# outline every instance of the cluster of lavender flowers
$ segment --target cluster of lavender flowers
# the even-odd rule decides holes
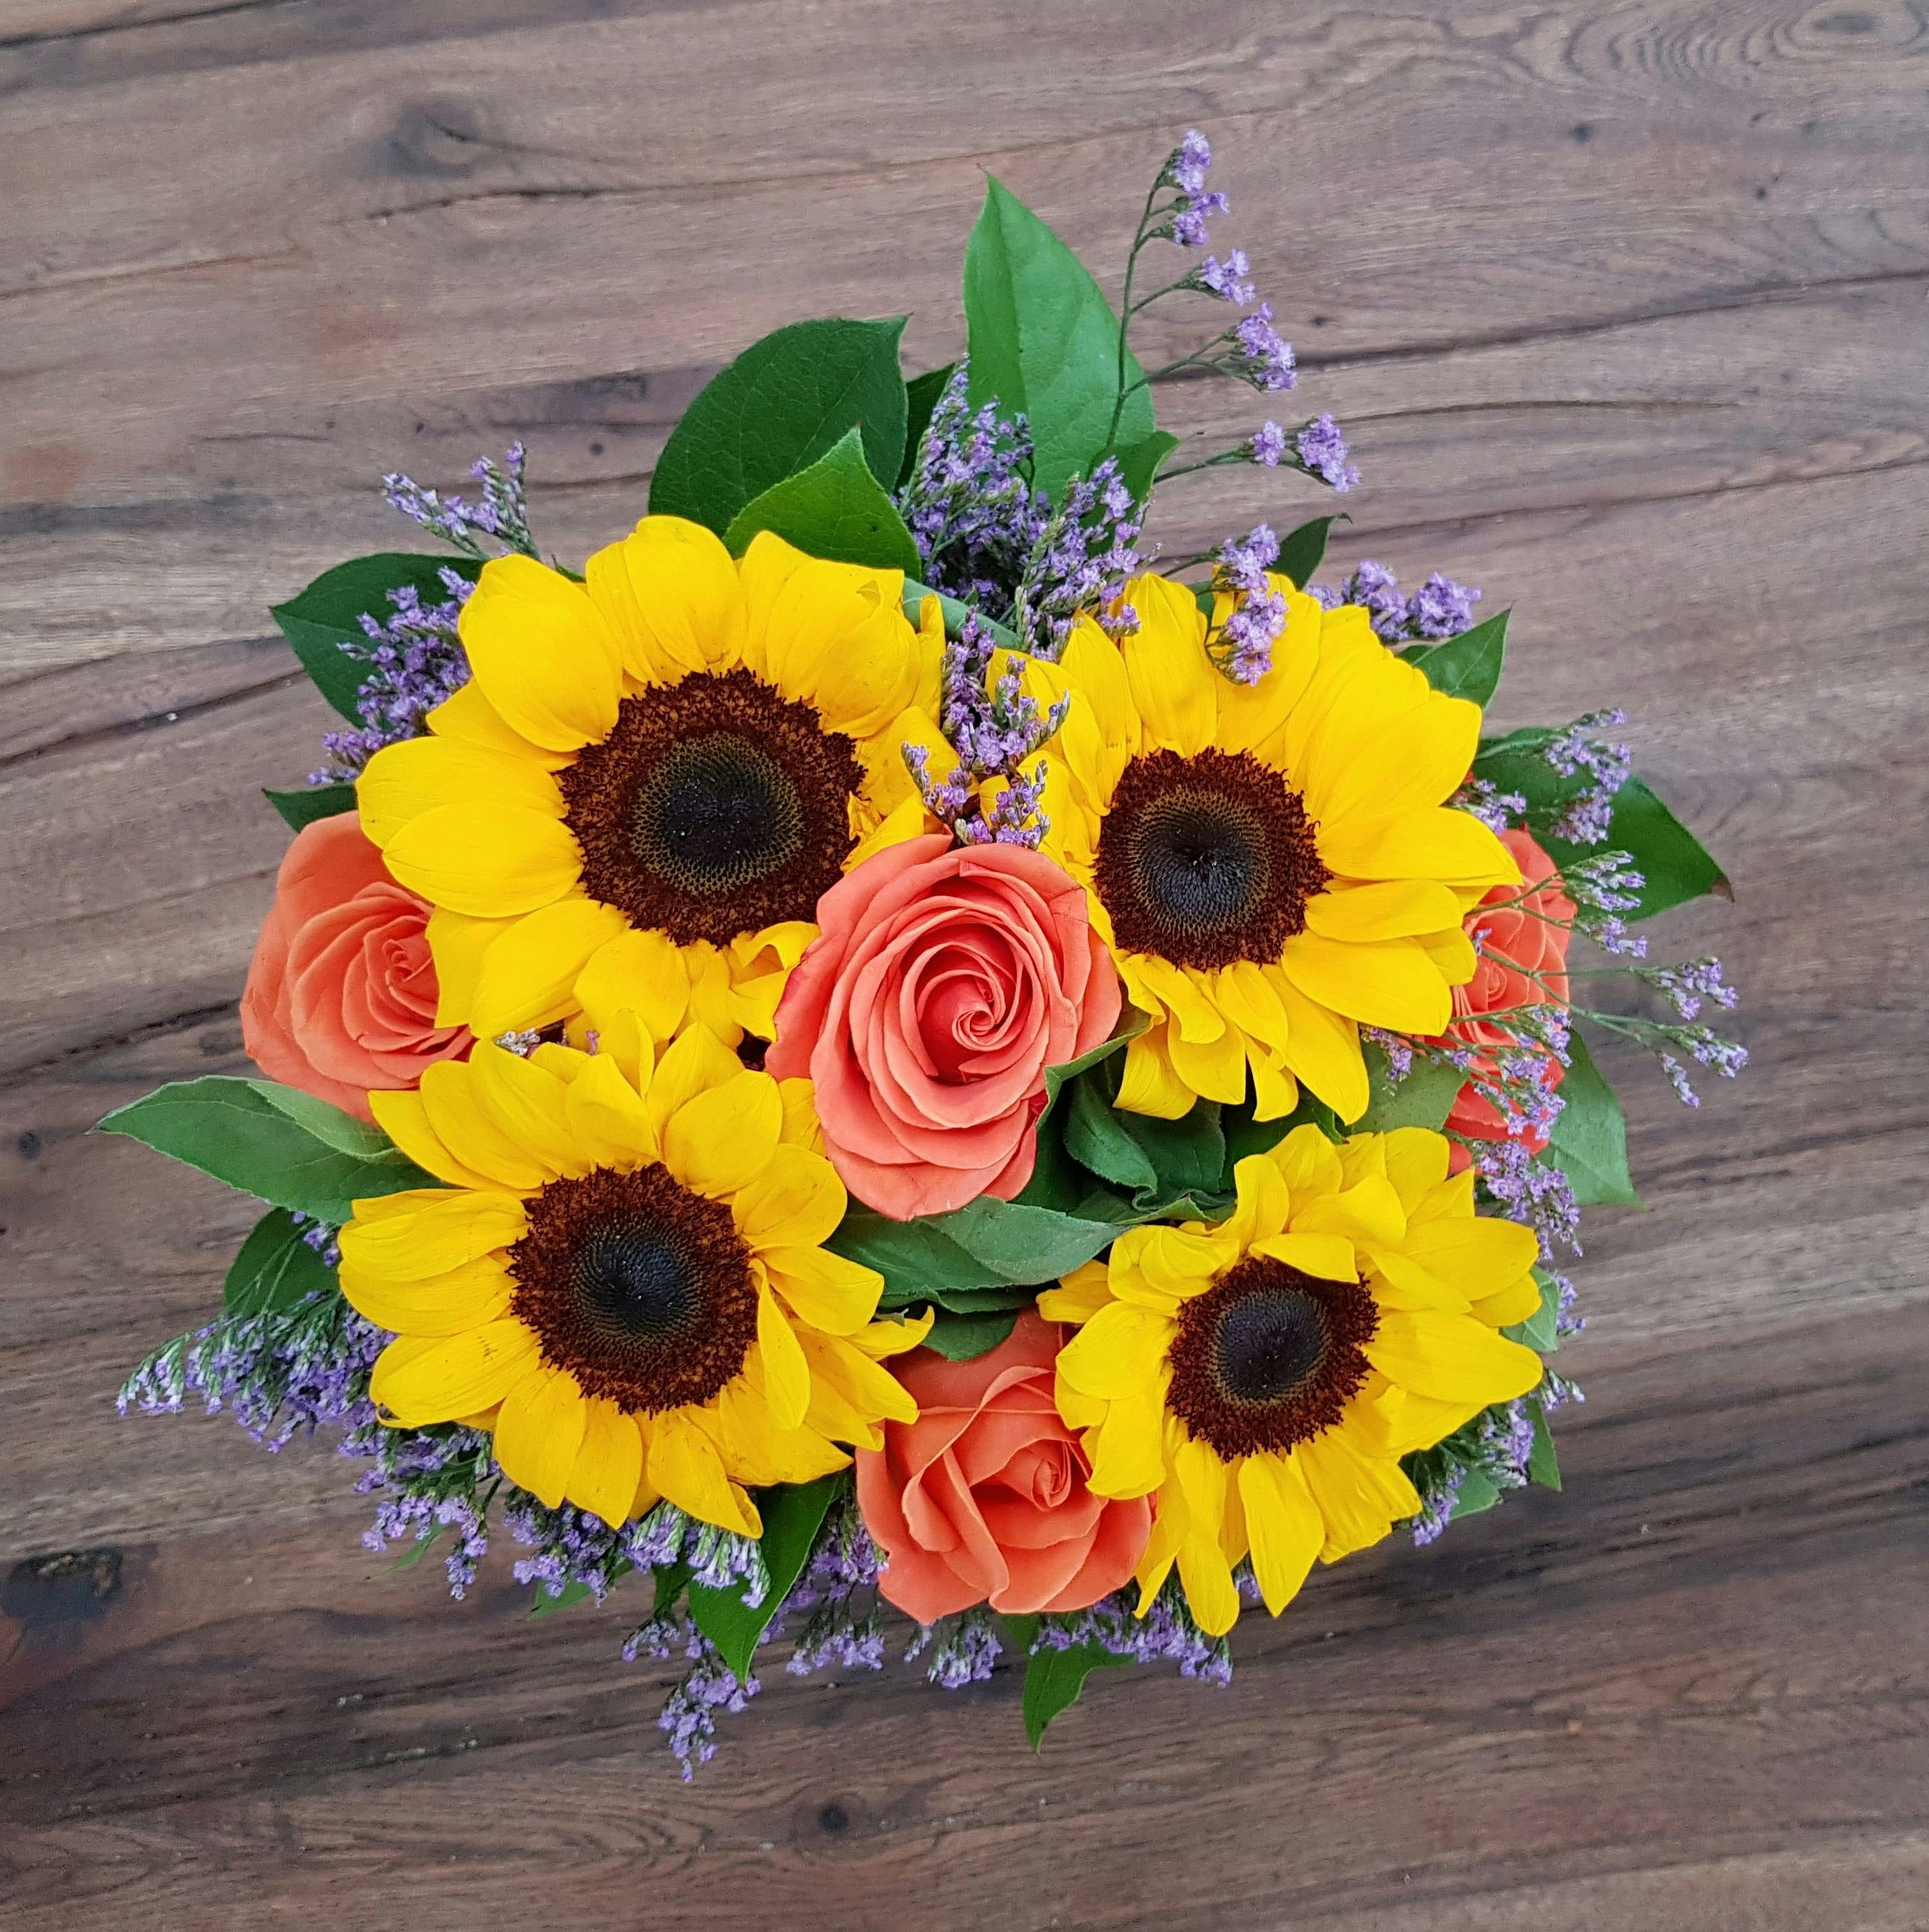
[[[1212,590],[1233,598],[1233,606],[1223,623],[1211,627],[1206,646],[1207,655],[1229,680],[1240,685],[1257,682],[1271,668],[1273,648],[1284,628],[1288,610],[1285,597],[1272,588],[1268,573],[1279,556],[1279,541],[1269,526],[1261,523],[1243,538],[1227,538],[1219,548],[1212,579]]]
[[[1463,632],[1473,625],[1473,606],[1480,600],[1482,592],[1437,572],[1429,574],[1420,590],[1409,596],[1402,592],[1395,572],[1375,561],[1363,560],[1339,586],[1312,586],[1312,594],[1328,608],[1355,604],[1367,609],[1375,632],[1391,646],[1416,641],[1437,641]]]
[[[921,555],[924,582],[1002,621],[1010,614],[1014,589],[1050,519],[1050,505],[1029,480],[1033,448],[1025,417],[1003,419],[994,400],[972,415],[966,406],[969,362],[960,362],[939,396],[920,444],[912,472],[896,500]]]
[[[314,785],[352,782],[383,746],[420,734],[427,715],[468,682],[471,670],[457,633],[460,613],[474,581],[452,566],[439,573],[447,596],[439,602],[424,604],[413,585],[389,592],[392,611],[385,619],[366,613],[359,618],[366,641],[342,644],[344,654],[366,666],[356,702],[360,728],[329,731],[322,740],[328,764],[308,776]]]
[[[1039,527],[1021,569],[1012,601],[1012,622],[1023,648],[1034,656],[1056,662],[1080,614],[1089,611],[1109,635],[1122,638],[1137,629],[1137,613],[1118,598],[1127,580],[1147,561],[1136,547],[1143,520],[1114,458],[1107,458],[1096,466],[1089,478],[1074,480],[1062,502]]]
[[[1435,1541],[1454,1517],[1489,1507],[1501,1494],[1527,1486],[1537,1435],[1545,1425],[1545,1418],[1561,1406],[1585,1400],[1578,1387],[1549,1370],[1533,1394],[1489,1408],[1433,1448],[1406,1457],[1402,1465],[1423,1499],[1423,1510],[1409,1524],[1414,1542],[1422,1546]]]
[[[482,485],[480,500],[473,503],[453,494],[446,497],[398,472],[383,477],[384,497],[392,508],[462,552],[479,560],[511,552],[539,556],[527,524],[524,481],[524,448],[519,441],[510,445],[502,466],[485,457],[472,464],[469,476]]]
[[[957,638],[948,641],[944,654],[942,723],[947,738],[960,762],[941,781],[931,772],[927,747],[910,742],[903,748],[905,759],[926,807],[964,844],[1005,843],[1035,848],[1050,825],[1039,805],[1046,776],[1043,760],[1028,775],[1023,766],[1061,725],[1069,700],[1062,699],[1046,712],[1023,690],[1021,661],[1014,658],[994,682],[988,676],[998,644],[990,629],[973,614],[967,616]],[[997,788],[981,796],[978,786],[990,778],[1002,782]]]
[[[1576,720],[1547,743],[1542,753],[1547,764],[1564,778],[1585,775],[1588,782],[1570,801],[1563,817],[1552,828],[1552,836],[1573,844],[1599,844],[1610,832],[1613,800],[1632,773],[1633,749],[1625,743],[1604,742],[1590,735],[1597,731],[1626,725],[1626,713],[1618,709],[1591,712]]]
[[[1032,1652],[1092,1645],[1114,1657],[1138,1664],[1175,1662],[1181,1676],[1223,1687],[1231,1680],[1232,1662],[1227,1640],[1208,1637],[1200,1630],[1175,1580],[1169,1576],[1145,1617],[1137,1617],[1128,1592],[1114,1592],[1083,1612],[1041,1617]],[[1259,1600],[1248,1566],[1242,1564],[1238,1581],[1248,1603]]]

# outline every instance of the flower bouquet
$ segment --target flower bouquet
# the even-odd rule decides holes
[[[504,1533],[539,1613],[620,1590],[638,1606],[625,1652],[687,1659],[661,1719],[687,1775],[780,1641],[792,1672],[884,1662],[887,1606],[908,1617],[903,1651],[942,1687],[981,1680],[1013,1652],[1033,1743],[1098,1666],[1160,1659],[1221,1682],[1242,1608],[1284,1612],[1310,1573],[1408,1526],[1417,1544],[1530,1480],[1558,1486],[1549,1417],[1576,1393],[1548,1360],[1579,1325],[1561,1264],[1583,1202],[1633,1202],[1621,1113],[1576,1022],[1651,1046],[1685,1100],[1690,1060],[1732,1075],[1744,1055],[1699,1022],[1734,999],[1714,961],[1651,965],[1635,922],[1725,881],[1603,730],[1619,713],[1483,737],[1508,625],[1441,574],[1409,596],[1372,562],[1318,584],[1332,515],[1161,556],[1140,536],[1149,504],[1189,472],[1242,464],[1345,492],[1358,478],[1330,415],[1193,452],[1154,412],[1167,379],[1216,375],[1279,395],[1296,369],[1240,251],[1203,252],[1225,204],[1196,134],[1161,168],[1131,246],[1121,314],[1045,224],[993,181],[965,259],[966,356],[906,380],[895,321],[804,321],[754,344],[699,394],[663,448],[641,520],[577,568],[540,556],[525,512],[522,452],[476,466],[471,500],[387,478],[389,500],[447,548],[345,562],[273,614],[342,726],[306,785],[267,794],[294,832],[240,1006],[260,1074],[168,1085],[104,1122],[263,1200],[212,1320],[139,1366],[122,1406],[228,1408],[269,1447],[328,1426],[377,1503],[369,1546],[440,1552],[458,1598]],[[1233,317],[1178,361],[1146,370],[1131,343],[1148,309]],[[1634,986],[1609,1010],[1578,998],[1577,938]]]

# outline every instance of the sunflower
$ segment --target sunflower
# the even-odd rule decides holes
[[[1465,779],[1477,745],[1480,708],[1434,692],[1420,671],[1388,652],[1357,606],[1327,611],[1283,578],[1270,579],[1289,613],[1270,670],[1254,686],[1232,683],[1207,657],[1208,621],[1186,588],[1149,575],[1126,586],[1139,628],[1116,644],[1089,616],[1078,622],[1058,664],[1031,661],[1025,676],[1042,703],[1070,696],[1065,724],[1044,753],[1045,850],[1086,886],[1094,925],[1110,946],[1132,1002],[1154,1022],[1128,1048],[1117,1104],[1128,1111],[1178,1118],[1200,1097],[1238,1103],[1251,1076],[1256,1117],[1278,1119],[1294,1109],[1301,1081],[1347,1121],[1359,1118],[1369,1098],[1359,1024],[1432,1036],[1451,1018],[1450,988],[1472,977],[1476,958],[1461,923],[1466,907],[1491,885],[1518,880],[1518,868],[1494,833],[1446,802]]]
[[[813,937],[818,897],[861,856],[927,826],[902,754],[907,740],[923,745],[951,768],[936,722],[943,626],[936,599],[927,599],[915,631],[902,613],[902,574],[810,559],[768,532],[756,537],[740,564],[710,530],[678,518],[654,516],[590,559],[582,583],[520,554],[488,562],[461,615],[473,680],[428,717],[428,734],[381,750],[356,788],[362,824],[395,877],[432,904],[428,935],[440,982],[440,1024],[467,1024],[480,1038],[546,1027],[581,1011],[578,980],[624,988],[658,1040],[696,1018],[733,1046],[747,1030],[768,1039],[787,974]]]
[[[663,1496],[702,1520],[755,1536],[761,1522],[746,1487],[810,1480],[849,1461],[842,1443],[882,1446],[881,1419],[915,1420],[917,1408],[880,1359],[918,1343],[926,1325],[873,1321],[882,1278],[821,1246],[844,1214],[846,1193],[822,1153],[806,1083],[747,1070],[705,1027],[694,1024],[638,1066],[545,1042],[525,1060],[485,1041],[467,1061],[430,1067],[419,1090],[374,1096],[375,1118],[405,1153],[447,1186],[361,1202],[340,1238],[343,1292],[359,1313],[395,1335],[374,1366],[370,1392],[384,1421],[408,1428],[458,1420],[493,1431],[496,1460],[507,1477],[552,1508],[567,1500],[618,1526]]]
[[[1067,1425],[1083,1430],[1095,1493],[1120,1498],[1157,1492],[1155,1522],[1137,1572],[1143,1616],[1175,1562],[1192,1613],[1207,1634],[1223,1634],[1239,1613],[1233,1568],[1247,1555],[1268,1610],[1276,1616],[1297,1593],[1316,1556],[1328,1562],[1375,1542],[1422,1506],[1399,1458],[1437,1443],[1489,1405],[1526,1394],[1542,1376],[1540,1358],[1496,1331],[1537,1308],[1534,1234],[1517,1224],[1474,1216],[1471,1173],[1450,1178],[1445,1137],[1418,1127],[1357,1136],[1337,1147],[1308,1125],[1236,1167],[1236,1208],[1224,1223],[1137,1227],[1120,1235],[1107,1262],[1089,1264],[1039,1300],[1046,1318],[1083,1324],[1057,1358],[1056,1402]]]

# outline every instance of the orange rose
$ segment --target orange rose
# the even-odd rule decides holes
[[[467,1054],[472,1042],[467,1029],[435,1024],[439,985],[425,932],[429,905],[389,877],[379,852],[350,812],[317,820],[299,831],[278,870],[276,901],[262,928],[239,1008],[245,1050],[267,1075],[368,1120],[368,1091],[415,1088],[428,1064]]]
[[[983,1601],[1002,1612],[1064,1612],[1088,1607],[1131,1577],[1149,1537],[1151,1498],[1102,1499],[1089,1489],[1090,1467],[1076,1434],[1060,1420],[1054,1397],[1054,1372],[1062,1331],[1027,1308],[1004,1343],[978,1358],[956,1364],[921,1348],[893,1364],[899,1378],[919,1405],[915,1423],[885,1423],[883,1449],[856,1451],[856,1491],[866,1526],[888,1562],[878,1586],[886,1599],[922,1624]]]
[[[1445,1044],[1479,1049],[1478,1075],[1492,1082],[1498,1072],[1498,1056],[1524,1050],[1511,1031],[1480,1016],[1532,1004],[1566,1003],[1569,993],[1565,967],[1574,904],[1561,888],[1555,863],[1525,830],[1509,830],[1500,836],[1522,872],[1523,884],[1492,889],[1464,922],[1477,944],[1480,960],[1474,980],[1452,990],[1454,1016]],[[1445,1124],[1447,1129],[1477,1139],[1503,1140],[1508,1138],[1504,1118],[1492,1102],[1476,1091],[1471,1078],[1457,1096]],[[1540,1082],[1549,1091],[1558,1084],[1565,1068],[1546,1048],[1528,1046],[1541,1059]],[[1546,1137],[1529,1132],[1519,1136],[1530,1154],[1545,1148]]]
[[[1031,1178],[1046,1068],[1070,1060],[1108,1037],[1121,1007],[1119,986],[1106,946],[1090,927],[1084,890],[1051,860],[1008,844],[957,847],[935,835],[888,847],[825,892],[816,909],[821,932],[792,974],[777,1015],[777,1036],[765,1064],[776,1077],[810,1076],[828,1156],[850,1190],[868,1205],[897,1220],[955,1209],[985,1194],[1011,1199]]]

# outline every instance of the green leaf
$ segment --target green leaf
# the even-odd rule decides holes
[[[296,831],[322,819],[356,810],[356,790],[352,784],[344,783],[285,790],[263,788],[263,794],[287,824]]]
[[[479,567],[471,562],[419,554],[381,553],[354,560],[323,573],[296,597],[269,612],[323,696],[343,716],[359,724],[356,701],[360,687],[372,668],[365,660],[344,655],[343,644],[365,644],[368,640],[358,620],[365,614],[385,622],[394,612],[389,592],[405,587],[413,588],[428,604],[446,601],[448,594],[441,573],[449,568],[473,580]]]
[[[1450,1064],[1426,1059],[1416,1052],[1409,1073],[1396,1086],[1393,1083],[1385,1054],[1371,1044],[1363,1048],[1369,1081],[1370,1100],[1366,1112],[1350,1131],[1384,1132],[1401,1126],[1418,1126],[1438,1131],[1442,1126],[1467,1076]]]
[[[1032,1286],[1054,1280],[1096,1256],[1114,1239],[1123,1223],[984,1197],[950,1214],[897,1222],[858,1206],[852,1207],[828,1244],[833,1251],[880,1271],[886,1282],[882,1305],[888,1310],[936,1300],[955,1303],[960,1292],[978,1288]]]
[[[1133,1208],[1143,1213],[1162,1210],[1167,1204],[1185,1196],[1218,1190],[1225,1163],[1226,1144],[1217,1102],[1201,1102],[1176,1121],[1123,1112],[1115,1106],[1119,1082],[1116,1068],[1109,1065],[1092,1070],[1074,1083],[1064,1114],[1065,1144],[1072,1156],[1102,1179],[1131,1191]]]
[[[1278,1119],[1263,1121],[1254,1119],[1251,1100],[1221,1109],[1221,1125],[1226,1145],[1225,1161],[1218,1184],[1219,1191],[1231,1192],[1238,1162],[1252,1155],[1268,1152],[1295,1129],[1305,1124],[1316,1124],[1330,1141],[1342,1140],[1351,1130],[1342,1126],[1333,1110],[1303,1086],[1298,1102],[1290,1114]]]
[[[1450,1520],[1454,1520],[1482,1512],[1493,1507],[1498,1501],[1501,1492],[1496,1484],[1478,1468],[1465,1468]]]
[[[939,1310],[924,1344],[949,1360],[975,1359],[999,1346],[1012,1332],[1020,1311],[1013,1310],[969,1315],[956,1314]]]
[[[1564,1104],[1550,1133],[1547,1157],[1567,1174],[1577,1202],[1642,1206],[1632,1183],[1627,1162],[1625,1125],[1621,1108],[1611,1086],[1598,1070],[1577,1029],[1570,1039],[1570,1062],[1557,1090]]]
[[[298,1090],[263,1079],[207,1076],[170,1084],[112,1113],[99,1124],[101,1130],[134,1138],[275,1205],[339,1224],[352,1218],[354,1200],[437,1184],[374,1127]]]
[[[227,1316],[241,1318],[292,1310],[312,1294],[338,1292],[335,1272],[304,1239],[302,1232],[285,1209],[274,1208],[257,1223],[230,1267],[224,1282],[222,1312]]]
[[[1035,443],[1033,480],[1057,500],[1068,477],[1087,474],[1107,449],[1143,446],[1157,428],[1149,390],[1133,388],[1113,420],[1119,386],[1120,326],[1100,290],[1076,256],[1041,220],[993,178],[968,246],[964,274],[964,302],[968,334],[969,402],[974,409],[995,398],[1004,415],[1026,414]],[[1126,386],[1140,382],[1144,372],[1128,352],[1124,358]]]
[[[886,490],[897,483],[906,441],[907,398],[897,359],[902,316],[880,321],[826,319],[791,324],[754,344],[705,386],[672,434],[653,472],[649,500],[651,513],[682,515],[724,535],[744,508],[786,478],[813,464],[857,428],[870,474]]]
[[[1448,696],[1466,698],[1484,707],[1491,700],[1501,680],[1509,612],[1504,611],[1465,632],[1435,645],[1405,653],[1406,661],[1420,668],[1435,689]]]
[[[563,1610],[592,1598],[593,1593],[588,1585],[577,1579],[567,1580],[560,1594],[551,1595],[546,1584],[538,1584],[529,1613],[532,1618],[539,1618]]]
[[[907,411],[903,455],[897,479],[897,488],[901,490],[909,483],[917,463],[919,446],[937,404],[957,369],[954,363],[925,372],[910,380],[906,385]]]
[[[1544,1354],[1553,1352],[1558,1346],[1558,1321],[1560,1292],[1557,1280],[1550,1271],[1537,1267],[1533,1272],[1541,1294],[1540,1306],[1522,1322],[1510,1325],[1502,1331],[1507,1337]]]
[[[1120,476],[1137,502],[1143,506],[1149,498],[1159,466],[1170,452],[1179,447],[1180,439],[1168,432],[1155,430],[1149,436],[1127,446],[1116,446],[1108,453],[1117,458]]]
[[[1534,1418],[1534,1438],[1527,1469],[1531,1482],[1558,1492],[1562,1486],[1551,1426],[1543,1404],[1537,1398],[1530,1398],[1530,1406]]]
[[[760,1604],[754,1608],[744,1604],[737,1588],[717,1588],[693,1581],[689,1586],[690,1608],[695,1621],[741,1681],[750,1675],[758,1640],[801,1574],[831,1504],[844,1480],[840,1472],[809,1483],[762,1490],[757,1496],[764,1527],[760,1544],[770,1582]]]
[[[1026,1733],[1035,1753],[1041,1749],[1044,1732],[1053,1719],[1077,1700],[1086,1679],[1094,1669],[1122,1666],[1131,1660],[1089,1642],[1059,1649],[1048,1648],[1033,1653],[1028,1661],[1023,1693],[1022,1712]]]
[[[948,594],[938,592],[915,578],[907,574],[903,587],[903,610],[907,620],[915,627],[920,622],[923,599],[933,595],[939,597],[948,637],[959,637],[967,616],[975,616],[979,626],[998,644],[1014,651],[1022,649],[1017,636],[1006,626],[972,610],[964,602]]]
[[[1335,522],[1351,520],[1346,512],[1314,518],[1294,529],[1282,540],[1276,568],[1303,591],[1323,561],[1330,529]]]
[[[768,530],[812,556],[912,573],[922,566],[916,546],[893,502],[868,468],[858,430],[853,428],[828,452],[808,467],[774,484],[742,509],[729,525],[725,541],[733,555],[741,556],[756,533]]]
[[[1473,767],[1475,775],[1526,800],[1528,826],[1557,864],[1564,866],[1612,850],[1627,851],[1645,880],[1631,916],[1642,920],[1705,894],[1732,898],[1732,887],[1713,859],[1644,780],[1630,776],[1613,799],[1608,836],[1597,845],[1579,844],[1555,836],[1553,830],[1571,802],[1589,783],[1585,773],[1564,777],[1547,763],[1543,750],[1559,734],[1537,726],[1483,741]]]
[[[662,1618],[672,1610],[684,1592],[690,1578],[691,1567],[688,1562],[681,1559],[655,1570],[652,1618]]]

